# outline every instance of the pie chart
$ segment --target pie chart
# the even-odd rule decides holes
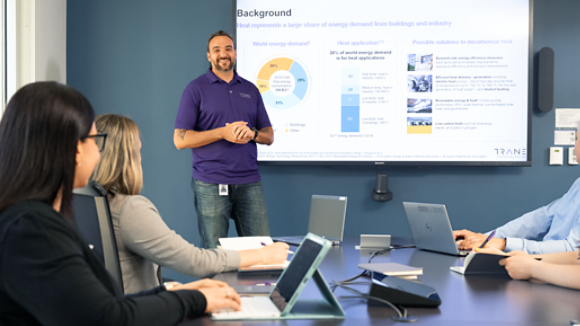
[[[271,108],[285,110],[290,109],[298,105],[304,101],[309,94],[310,78],[303,64],[295,59],[290,57],[276,57],[267,61],[259,67],[256,84],[266,105]]]

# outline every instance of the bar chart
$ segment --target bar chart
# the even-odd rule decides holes
[[[360,132],[360,68],[346,68],[346,67],[342,69],[342,75],[341,110],[341,132]]]

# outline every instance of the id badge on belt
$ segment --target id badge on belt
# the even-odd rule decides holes
[[[219,195],[222,196],[228,196],[228,185],[224,184],[219,184]]]

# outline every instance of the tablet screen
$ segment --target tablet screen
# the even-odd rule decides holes
[[[295,254],[289,265],[284,273],[277,282],[275,290],[270,294],[270,298],[282,313],[285,308],[315,261],[323,246],[309,239],[305,239],[299,249]]]

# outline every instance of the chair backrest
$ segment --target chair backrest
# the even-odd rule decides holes
[[[122,276],[113,225],[108,201],[106,192],[98,182],[91,180],[87,186],[73,191],[73,196],[72,207],[77,229],[85,238],[92,247],[93,250],[102,261],[108,271],[118,282],[123,289],[123,283]]]

